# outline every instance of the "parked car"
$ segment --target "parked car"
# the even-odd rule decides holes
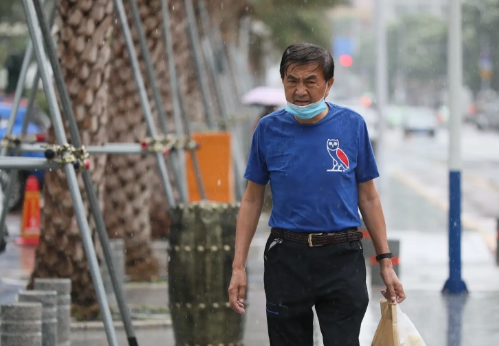
[[[0,176],[0,181],[3,192],[8,184],[14,184],[13,194],[7,203],[10,210],[18,210],[22,205],[24,194],[25,183],[28,176],[32,174],[36,176],[41,186],[43,185],[44,171],[38,170],[22,171],[21,169],[11,182],[9,177],[9,172],[5,171],[1,171]],[[40,135],[45,134],[48,128],[49,121],[47,121],[47,117],[44,113],[37,109],[33,109],[30,122],[27,129],[27,134]],[[4,98],[0,100],[0,140],[5,135],[12,106],[12,100]],[[15,135],[20,135],[22,130],[22,126],[27,110],[27,104],[26,100],[22,100],[21,104],[18,110],[12,134]],[[43,153],[22,153],[21,157],[29,157],[44,158]]]
[[[439,122],[435,113],[432,109],[428,108],[420,107],[406,107],[403,123],[404,134],[406,137],[412,134],[418,134],[420,133],[429,135],[430,137],[434,137],[439,126]]]

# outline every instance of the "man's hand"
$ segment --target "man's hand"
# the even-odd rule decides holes
[[[247,279],[246,274],[244,269],[233,269],[232,276],[228,291],[229,295],[229,299],[231,308],[236,312],[241,314],[245,314],[244,301],[247,285]]]
[[[383,259],[380,264],[381,270],[381,276],[386,286],[386,290],[381,292],[385,298],[389,301],[393,303],[402,303],[406,297],[402,284],[398,278],[392,266],[391,259]]]

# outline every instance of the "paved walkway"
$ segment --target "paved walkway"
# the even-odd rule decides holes
[[[412,320],[422,335],[428,346],[472,346],[482,346],[499,345],[499,330],[496,325],[499,318],[499,269],[495,266],[492,254],[485,241],[478,232],[465,230],[463,234],[463,276],[471,293],[465,299],[449,299],[441,295],[440,291],[447,277],[448,268],[446,227],[446,214],[428,200],[428,198],[400,179],[391,178],[387,181],[389,187],[383,201],[387,219],[390,239],[397,239],[401,240],[400,275],[408,297],[401,307]],[[263,215],[249,254],[248,265],[249,290],[245,345],[250,346],[268,346],[265,311],[265,297],[262,284],[263,272],[263,249],[269,230],[267,226],[267,215]],[[0,266],[2,281],[0,285],[0,301],[4,302],[12,299],[18,287],[23,270],[19,257],[19,250],[12,250],[0,257]],[[371,288],[368,284],[371,301],[362,326],[361,339],[361,346],[369,346],[380,317],[379,309],[380,287]],[[137,336],[140,345],[157,345],[174,346],[173,333],[170,327],[155,329],[137,329]],[[107,345],[103,331],[74,331],[72,335],[74,346],[92,345],[96,346]],[[156,292],[156,300],[165,305],[167,300],[166,286]],[[137,287],[129,293],[130,300],[141,296],[141,289]],[[120,345],[127,345],[123,330],[118,330]]]

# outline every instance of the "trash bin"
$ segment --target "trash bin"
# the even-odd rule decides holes
[[[170,307],[176,345],[242,345],[245,317],[234,312],[229,306],[228,289],[232,272],[232,264],[234,256],[235,234],[239,204],[234,204],[211,202],[198,202],[193,204],[179,205],[172,210],[172,224],[170,236],[168,272]]]

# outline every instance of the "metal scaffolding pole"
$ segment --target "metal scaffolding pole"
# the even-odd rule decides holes
[[[196,69],[199,78],[199,82],[207,125],[212,130],[218,129],[217,128],[211,106],[207,75],[203,64],[201,52],[199,50],[201,46],[198,35],[199,35],[194,12],[194,8],[191,0],[184,0],[186,11],[189,32],[190,44],[194,57]]]
[[[222,82],[225,79],[222,73],[217,73],[216,64],[214,58],[215,56],[212,43],[216,41],[214,32],[210,25],[208,12],[204,1],[199,1],[199,5],[201,21],[202,26],[206,36],[202,43],[207,64],[215,89],[215,93],[219,108],[221,113],[222,119],[225,123],[223,126],[226,130],[235,126],[228,126],[233,117],[229,116],[227,99],[225,97],[223,89]],[[244,193],[243,179],[244,169],[244,162],[242,162],[242,153],[240,137],[235,134],[232,130],[232,155],[235,167],[237,199],[241,199]],[[226,70],[225,62],[222,58],[222,68]],[[216,49],[221,52],[224,50],[223,46],[221,47],[216,47]],[[231,97],[227,95],[229,99]]]
[[[175,126],[175,132],[178,137],[181,137],[184,132],[184,127],[179,103],[180,101],[177,88],[178,86],[173,47],[172,40],[172,36],[170,28],[170,23],[167,0],[161,0],[162,15],[163,31],[165,43],[165,48],[167,52],[167,63],[169,74],[169,83],[172,96],[171,98],[173,109],[173,115]],[[186,197],[186,203],[188,200],[188,191],[185,164],[185,152],[181,151],[177,153],[177,159],[174,163],[178,165],[179,174],[184,178],[183,182],[180,186],[182,190],[182,194]]]
[[[31,41],[29,41],[23,62],[22,71],[24,71],[25,64],[26,62],[26,72],[21,72],[16,89],[11,111],[9,121],[9,125],[12,124],[12,126],[8,126],[4,136],[12,135],[13,126],[18,110],[27,75],[27,68],[32,59],[33,51],[33,46]],[[37,70],[33,84],[30,93],[28,105],[21,129],[21,136],[25,135],[31,118],[31,113],[36,97],[36,91],[38,87],[40,78],[39,68],[37,65]],[[6,217],[9,210],[9,202],[13,192],[14,184],[8,183],[4,193],[4,205],[1,212],[0,219],[0,241],[5,238],[5,227]],[[54,21],[55,9],[58,1],[55,0],[50,11],[50,16],[49,21],[51,27]],[[18,170],[13,169],[9,173],[9,182],[13,181],[19,173]],[[8,149],[3,147],[0,152],[0,158],[6,155]],[[18,156],[21,152],[19,149],[14,152],[14,156]],[[27,58],[29,54],[29,60]]]
[[[12,106],[6,130],[4,136],[8,136],[11,135],[13,130],[22,95],[29,65],[32,59],[33,51],[33,46],[31,41],[29,41],[24,57],[18,82],[16,88],[15,92]],[[7,148],[0,148],[0,156],[6,156]]]
[[[92,146],[85,147],[86,151],[90,154],[113,154],[136,155],[142,155],[153,154],[156,152],[150,151],[142,146],[142,144],[132,143],[109,143],[104,145]],[[16,150],[23,152],[40,153],[45,152],[49,148],[45,145],[39,144],[21,144]],[[185,149],[174,149],[173,152]]]
[[[378,109],[378,133],[374,150],[380,171],[383,176],[384,164],[384,139],[386,111],[388,96],[387,52],[386,33],[386,23],[385,14],[386,0],[376,0],[376,34],[377,48],[376,52],[377,56],[376,61],[376,89]],[[385,192],[385,179],[383,178],[380,182],[379,190],[381,195]]]
[[[123,32],[128,53],[132,65],[133,73],[138,89],[141,105],[143,111],[150,136],[154,138],[157,135],[146,90],[132,38],[130,28],[128,24],[128,20],[125,12],[122,0],[113,0],[114,5],[118,15]],[[168,177],[168,173],[164,156],[160,151],[155,154],[157,160],[160,173],[170,209],[176,205],[171,184]]]
[[[172,92],[172,99],[174,103],[174,110],[178,112],[178,116],[182,122],[187,139],[191,139],[191,131],[182,91],[180,89],[177,76],[177,72],[174,58],[173,41],[170,19],[168,9],[168,0],[161,0],[162,8],[162,14],[164,34],[166,43],[166,47],[168,54],[168,64],[170,81],[170,85]],[[193,165],[198,189],[202,200],[206,200],[206,195],[205,191],[195,150],[191,150],[190,155]],[[175,104],[177,104],[178,109],[176,108]],[[180,135],[178,131],[176,135]]]
[[[83,169],[82,176],[92,213],[96,224],[97,232],[115,295],[127,336],[128,342],[130,346],[134,346],[138,345],[131,320],[130,312],[126,303],[123,289],[121,284],[117,278],[116,269],[113,264],[112,257],[112,253],[106,228],[95,190],[90,172]],[[39,0],[35,0],[35,6],[40,23],[43,36],[47,47],[47,51],[54,74],[56,85],[58,89],[62,105],[67,122],[72,141],[75,147],[82,148],[82,142],[78,131],[76,119],[74,115],[68,91],[66,87],[54,44],[51,37],[49,28],[46,22]],[[97,283],[94,277],[98,296],[101,310],[103,314],[107,338],[110,345],[117,345],[117,341],[112,320],[99,271],[97,276]],[[79,191],[77,184],[75,188]],[[82,218],[82,214],[78,217]]]
[[[150,86],[158,113],[159,121],[162,132],[166,135],[170,132],[168,128],[167,118],[165,110],[163,106],[162,100],[157,83],[154,70],[151,59],[149,48],[148,48],[142,22],[136,0],[129,0],[131,7],[135,25],[138,35],[142,56],[144,60],[147,74]],[[182,177],[178,170],[179,166],[174,163],[174,160],[171,160],[175,180],[177,183],[182,202],[186,203],[188,199],[185,188],[181,186],[185,184],[185,177]],[[175,152],[172,157],[178,159],[178,156]]]
[[[67,177],[69,190],[74,204],[75,212],[90,270],[102,315],[108,343],[112,346],[117,346],[118,344],[110,310],[104,288],[95,251],[91,234],[78,184],[74,166],[70,163],[65,163],[64,168]],[[23,3],[30,34],[34,47],[41,74],[43,84],[49,106],[52,116],[52,123],[57,141],[60,145],[67,144],[67,140],[61,115],[58,108],[57,101],[51,78],[49,74],[44,45],[39,25],[41,25],[45,35],[43,35],[49,38],[45,42],[51,53],[55,52],[54,44],[50,36],[49,29],[44,17],[42,6],[39,0],[34,0],[35,7],[30,0],[23,0]],[[62,74],[58,76],[60,69],[53,72],[56,79],[62,78]],[[59,63],[56,58],[56,65]]]
[[[0,157],[0,169],[23,170],[45,170],[60,169],[64,166],[57,162],[44,159],[15,157],[10,157]]]

